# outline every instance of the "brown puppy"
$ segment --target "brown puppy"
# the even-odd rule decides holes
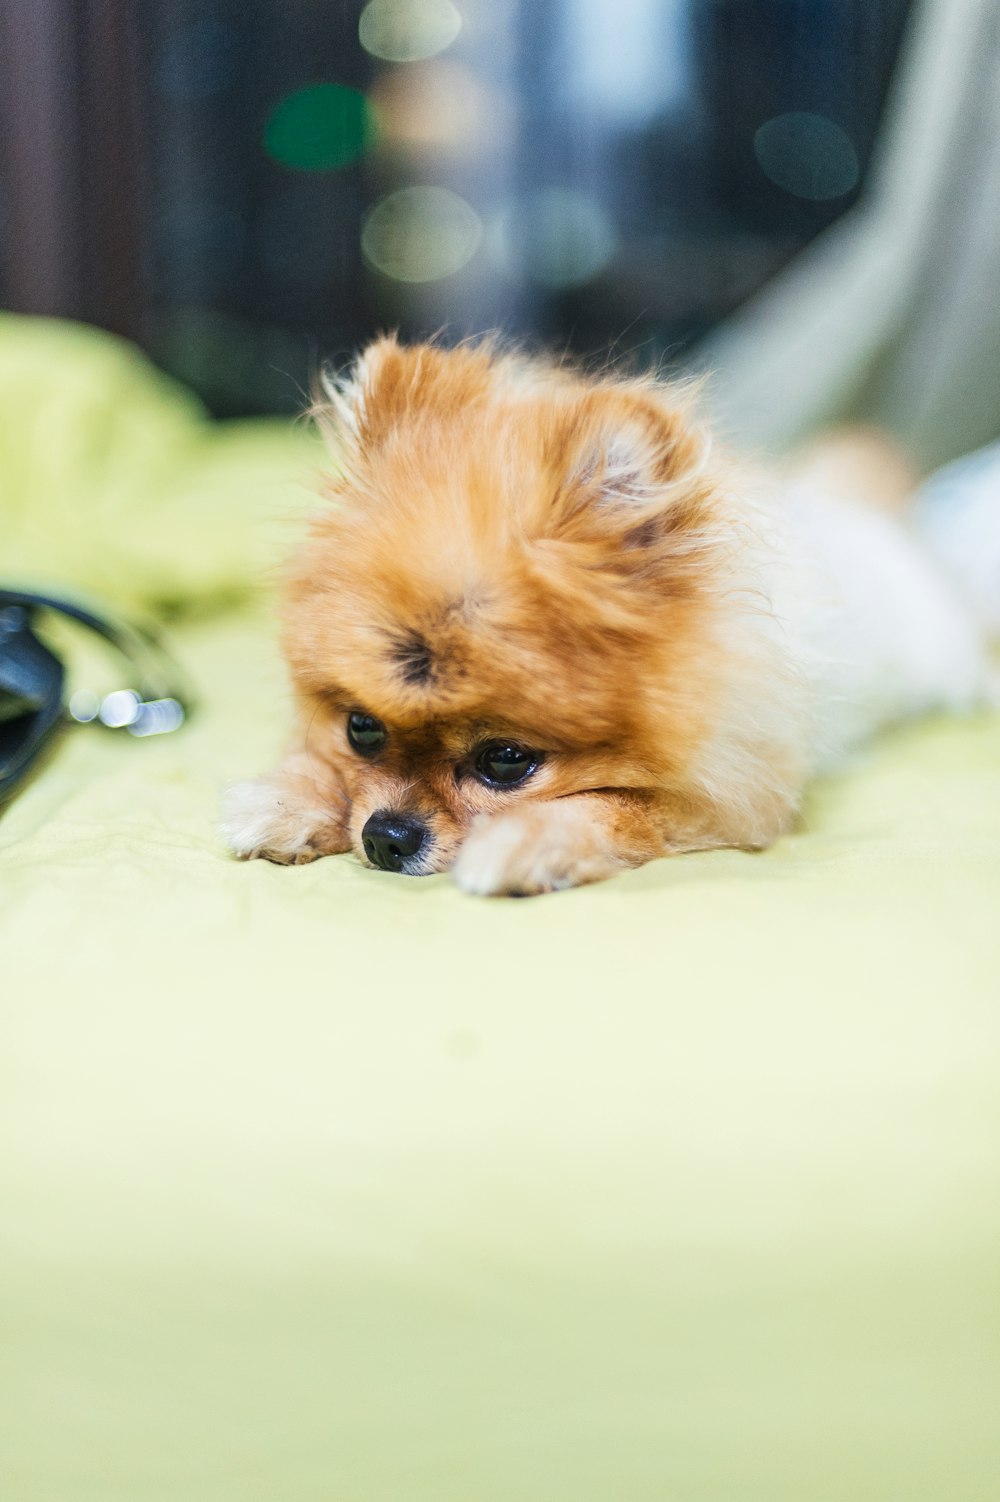
[[[298,742],[274,776],[229,790],[226,835],[237,854],[291,863],[348,850],[384,869],[420,874],[452,868],[460,886],[477,893],[534,893],[596,880],[668,852],[721,846],[764,847],[790,826],[806,778],[827,755],[873,727],[825,723],[829,643],[817,654],[811,629],[818,607],[803,599],[802,536],[723,461],[712,460],[706,434],[692,418],[690,392],[648,380],[592,379],[479,347],[402,347],[389,338],[369,348],[350,378],[317,409],[337,459],[325,505],[288,573],[282,643],[301,711]],[[947,684],[934,682],[932,698],[947,697]],[[909,707],[887,705],[884,720]]]

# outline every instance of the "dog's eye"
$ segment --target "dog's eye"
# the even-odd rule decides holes
[[[383,723],[373,716],[359,712],[348,715],[347,728],[347,737],[352,747],[362,756],[372,756],[384,746],[388,738],[388,733]]]
[[[482,747],[475,760],[475,771],[480,780],[491,786],[509,787],[524,781],[537,767],[541,759],[540,754],[513,743],[494,742]]]

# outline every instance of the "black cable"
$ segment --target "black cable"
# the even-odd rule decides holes
[[[193,706],[193,698],[187,686],[181,686],[179,670],[162,645],[151,632],[134,623],[114,622],[98,615],[77,604],[45,595],[0,588],[0,609],[10,607],[49,610],[84,625],[112,645],[141,675],[140,686],[135,690],[143,701],[173,699],[180,705],[186,717]]]

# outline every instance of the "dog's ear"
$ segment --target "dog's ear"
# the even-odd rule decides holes
[[[386,389],[400,388],[400,368],[407,353],[398,343],[394,335],[387,335],[370,344],[347,368],[339,371],[329,367],[323,369],[316,384],[311,414],[337,460],[343,463],[355,447],[370,442],[377,388],[380,399],[384,400]],[[398,404],[390,401],[390,409]]]
[[[613,412],[603,421],[592,422],[569,468],[568,480],[571,489],[575,489],[579,500],[606,511],[623,514],[625,519],[632,519],[654,500],[658,484],[662,480],[668,448],[672,449],[672,434],[659,431],[655,422],[631,412]]]
[[[445,420],[475,404],[488,400],[495,380],[491,348],[488,342],[447,350],[431,344],[402,345],[390,334],[370,344],[344,374],[325,373],[313,412],[338,459],[349,458],[352,450],[374,452],[393,435],[406,431],[408,439],[414,439],[413,429],[426,420]]]
[[[691,414],[692,396],[684,389],[608,386],[595,389],[576,405],[561,430],[555,461],[557,470],[556,528],[564,536],[618,538],[623,548],[640,548],[699,525],[710,486],[708,475],[709,440]]]

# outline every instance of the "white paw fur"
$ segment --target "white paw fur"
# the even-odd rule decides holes
[[[274,780],[263,778],[229,785],[223,792],[221,833],[230,850],[241,859],[263,858],[279,864],[304,864],[331,850],[330,840],[331,816],[329,809],[307,803]]]
[[[606,878],[623,868],[624,863],[616,857],[602,831],[594,827],[581,826],[579,817],[552,804],[541,809],[481,818],[474,823],[452,869],[453,880],[465,892],[479,896],[532,895],[569,888]]]

